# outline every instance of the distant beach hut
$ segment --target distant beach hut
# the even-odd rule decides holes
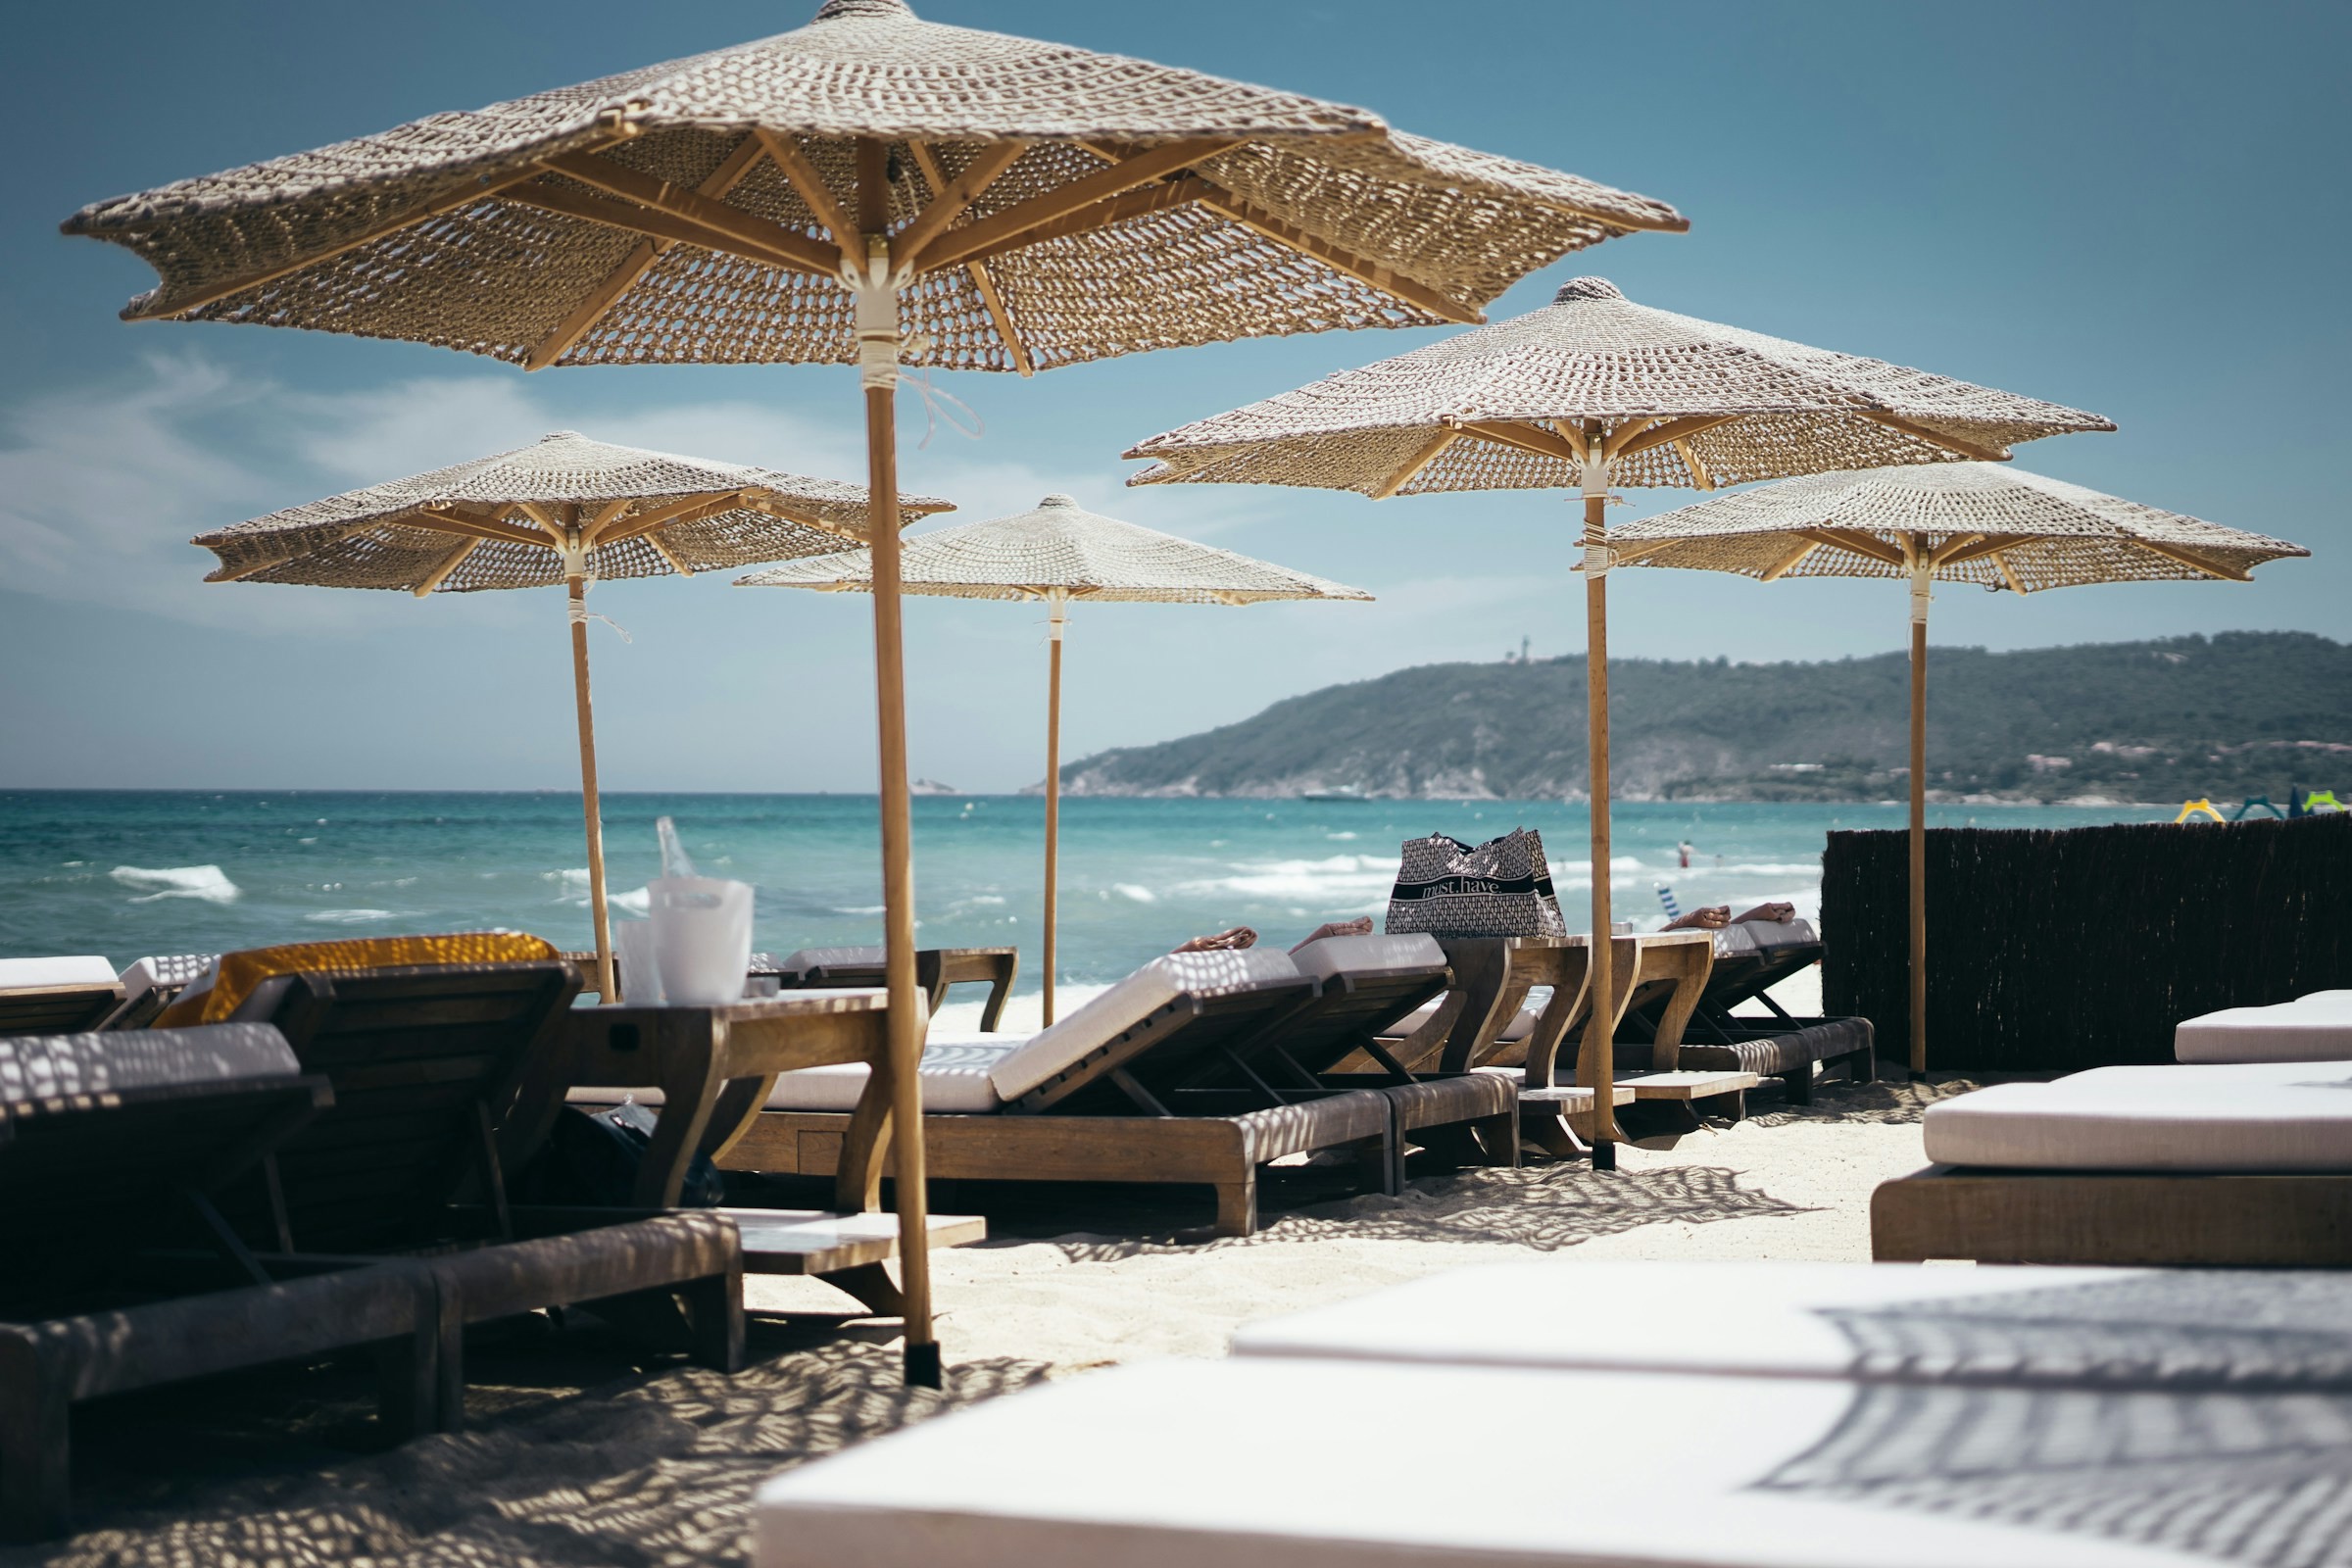
[[[903,540],[901,589],[906,594],[1043,602],[1049,609],[1050,674],[1045,793],[1045,858],[1043,954],[1043,1021],[1054,1023],[1056,953],[1059,723],[1065,614],[1071,600],[1244,605],[1273,601],[1372,599],[1368,593],[1221,549],[1200,544],[1083,510],[1068,496],[1055,493],[1026,513],[951,527]],[[783,586],[827,591],[871,592],[871,553],[861,550],[798,560],[737,580],[739,586]]]
[[[874,518],[874,620],[885,945],[910,1380],[940,1383],[930,1317],[897,532],[896,389],[901,362],[1022,373],[1150,349],[1327,329],[1479,321],[1483,304],[1561,256],[1626,233],[1688,228],[1671,206],[1554,171],[1397,132],[1369,111],[1113,55],[920,21],[903,0],[828,0],[804,28],[93,205],[64,226],[133,249],[157,270],[159,285],[127,307],[128,318],[248,321],[437,343],[537,368],[550,365],[822,363],[859,367]]]
[[[1769,582],[1801,575],[1908,579],[1910,591],[1909,878],[1909,1059],[1912,1073],[1926,1072],[1925,725],[1928,620],[1932,582],[1941,580],[2023,594],[2063,586],[2132,581],[2249,581],[2256,564],[2310,554],[2300,546],[2156,509],[2016,468],[1980,462],[1897,466],[1795,478],[1690,506],[1616,530],[1611,541],[1619,564],[1726,570]]]
[[[863,486],[602,443],[563,430],[520,449],[328,498],[198,536],[191,543],[215,552],[220,563],[207,582],[263,582],[408,591],[415,595],[564,585],[567,590],[592,914],[601,997],[614,996],[589,673],[586,593],[597,580],[707,571],[834,551],[865,534],[868,510]],[[911,496],[899,498],[898,515],[910,517],[954,510],[946,501]]]
[[[1605,279],[1585,276],[1562,285],[1551,306],[1147,439],[1126,454],[1156,461],[1129,481],[1275,483],[1356,490],[1374,499],[1441,491],[1568,487],[1583,493],[1592,814],[1592,929],[1597,942],[1611,930],[1605,576],[1615,559],[1603,513],[1612,484],[1701,488],[1846,468],[2007,457],[2010,444],[2066,431],[2113,429],[2102,416],[1880,362],[1819,349],[1636,304]],[[1579,1082],[1593,1089],[1597,1140],[1613,1141],[1613,965],[1594,963],[1592,981],[1593,1026],[1579,1063]]]

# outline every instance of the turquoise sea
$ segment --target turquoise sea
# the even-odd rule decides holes
[[[559,793],[0,792],[0,956],[100,953],[122,965],[148,954],[204,952],[334,936],[514,927],[575,949],[591,944],[579,798]],[[1557,803],[1074,799],[1063,804],[1061,969],[1070,984],[1105,983],[1189,935],[1246,923],[1287,946],[1321,920],[1382,910],[1403,838],[1442,832],[1474,842],[1522,825],[1542,830],[1564,905],[1590,888],[1586,810]],[[604,812],[613,901],[625,918],[660,866],[654,819],[671,814],[701,870],[757,886],[757,946],[780,954],[804,946],[880,941],[878,853],[871,796],[608,795]],[[1662,912],[1654,884],[1669,883],[1683,906],[1788,898],[1814,910],[1826,831],[1902,826],[1898,805],[1620,804],[1612,879],[1620,916],[1654,926]],[[914,801],[918,907],[923,945],[1020,945],[1030,965],[1021,989],[1032,990],[1041,895],[1042,802],[1035,797],[945,796]],[[1932,808],[1933,824],[2057,827],[2150,818],[2150,809],[1967,807]],[[1687,839],[1696,851],[1683,870],[1677,846]]]

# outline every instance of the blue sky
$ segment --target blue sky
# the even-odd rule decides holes
[[[1400,127],[1561,168],[1676,203],[1692,231],[1617,240],[1539,273],[1489,313],[1523,312],[1580,270],[1610,276],[1635,300],[2100,411],[2122,429],[2028,446],[2025,467],[2309,545],[2317,559],[2268,567],[2259,583],[1938,595],[1936,641],[2009,647],[2257,627],[2352,635],[2351,535],[2334,456],[2347,416],[2346,198],[2352,10],[2339,4],[1696,4],[1609,5],[927,0],[926,17],[1118,51],[1370,106]],[[130,255],[55,231],[85,201],[800,25],[816,0],[651,6],[593,0],[375,5],[224,2],[37,7],[13,19],[19,151],[0,173],[0,785],[576,788],[561,593],[409,596],[206,584],[189,534],[318,496],[521,444],[550,428],[844,478],[862,471],[853,370],[810,367],[520,370],[433,349],[246,327],[121,323],[114,313],[151,277]],[[1377,605],[1081,608],[1072,614],[1064,755],[1165,738],[1247,716],[1281,696],[1411,663],[1582,648],[1570,499],[1532,493],[1396,500],[1236,486],[1125,491],[1119,452],[1137,438],[1432,339],[1432,332],[1375,332],[1206,347],[1017,377],[942,376],[986,421],[976,442],[906,416],[904,479],[981,518],[1067,490],[1096,509],[1366,587]],[[870,789],[870,662],[862,599],[731,588],[710,577],[606,585],[593,599],[633,640],[594,628],[600,739],[609,789]],[[1044,620],[1030,607],[917,600],[908,609],[913,766],[969,790],[1017,788],[1042,776]],[[1613,578],[1614,652],[1762,660],[1831,658],[1898,649],[1907,612],[1899,588],[1636,571]],[[1683,492],[1636,492],[1618,521],[1690,500]]]

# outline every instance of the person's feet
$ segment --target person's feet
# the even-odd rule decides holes
[[[1732,923],[1746,923],[1752,921],[1772,923],[1788,923],[1795,918],[1794,905],[1787,902],[1767,902],[1734,917]]]
[[[1252,947],[1259,938],[1253,929],[1243,926],[1210,935],[1194,937],[1170,951],[1177,954],[1188,953],[1243,950]]]
[[[1349,920],[1325,922],[1289,951],[1294,956],[1306,946],[1328,937],[1360,936],[1372,934],[1373,922],[1368,915]]]
[[[1713,930],[1720,929],[1731,923],[1729,906],[1696,908],[1670,921],[1663,929],[1668,930]]]

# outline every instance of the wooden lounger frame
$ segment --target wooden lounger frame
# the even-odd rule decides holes
[[[96,1028],[123,1003],[123,990],[119,983],[0,988],[0,1036],[77,1033]]]
[[[437,1306],[430,1279],[402,1264],[275,1284],[213,1203],[216,1196],[333,1102],[324,1078],[301,1076],[161,1086],[0,1103],[0,1209],[6,1212],[7,1272],[0,1288],[0,1540],[26,1541],[62,1534],[70,1527],[71,1406],[108,1395],[361,1346],[379,1351],[380,1420],[396,1436],[412,1436],[427,1418],[435,1370]],[[155,1260],[151,1251],[194,1238],[209,1244],[194,1267]]]
[[[2134,1266],[2339,1268],[2352,1265],[2352,1175],[2036,1171],[1933,1166],[1877,1187],[1871,1204],[1873,1255],[1878,1260],[1974,1259],[1984,1262]]]
[[[937,1014],[953,985],[981,982],[990,986],[990,996],[984,1005],[979,1028],[984,1032],[996,1032],[1018,974],[1018,949],[1010,947],[917,950],[916,956],[916,983],[926,994],[932,1015]],[[878,964],[823,964],[795,977],[775,971],[755,969],[754,973],[773,973],[787,989],[883,986],[884,967]]]
[[[1666,993],[1652,988],[1632,999],[1620,1031],[1619,1062],[1640,1065],[1649,1062],[1650,1042],[1667,1039],[1678,1041],[1678,1052],[1695,1052],[1693,1065],[1726,1070],[1740,1068],[1781,1080],[1790,1104],[1812,1103],[1816,1062],[1828,1071],[1842,1066],[1849,1082],[1868,1083],[1876,1080],[1875,1036],[1864,1019],[1860,1030],[1830,1031],[1827,1027],[1850,1020],[1792,1016],[1770,996],[1768,988],[1821,960],[1824,949],[1819,941],[1777,945],[1769,949],[1715,959],[1702,991],[1679,1022],[1667,1015]],[[1778,1071],[1741,1061],[1739,1046],[1767,1039],[1794,1044],[1802,1058]],[[1761,1002],[1772,1017],[1737,1016],[1731,1009],[1749,1000]]]
[[[1238,1087],[1220,1074],[1248,1061],[1270,1028],[1314,1000],[1315,982],[1299,977],[1264,981],[1217,995],[1189,994],[1173,999],[995,1114],[927,1114],[924,1129],[928,1170],[933,1179],[1207,1185],[1216,1191],[1216,1234],[1245,1237],[1256,1229],[1258,1166],[1290,1154],[1353,1146],[1368,1177],[1385,1193],[1400,1191],[1402,1135],[1445,1120],[1492,1123],[1508,1112],[1508,1098],[1484,1084],[1433,1085],[1411,1096],[1316,1084],[1284,1090],[1246,1070]],[[765,1110],[719,1159],[721,1167],[780,1174],[829,1175],[840,1165],[854,1117],[840,1112]],[[1516,1163],[1515,1139],[1491,1137],[1495,1161]]]
[[[440,1431],[463,1425],[463,1327],[535,1308],[589,1302],[635,1293],[673,1298],[684,1308],[694,1358],[722,1371],[739,1370],[744,1354],[741,1244],[733,1224],[711,1213],[677,1212],[645,1220],[589,1210],[548,1216],[509,1203],[494,1124],[581,983],[571,964],[549,961],[393,967],[351,976],[301,973],[265,982],[237,1014],[277,1024],[305,1067],[334,1084],[335,1107],[268,1155],[233,1218],[270,1240],[257,1252],[264,1267],[291,1277],[428,1250],[417,1265],[432,1275],[440,1303],[432,1425]]]

